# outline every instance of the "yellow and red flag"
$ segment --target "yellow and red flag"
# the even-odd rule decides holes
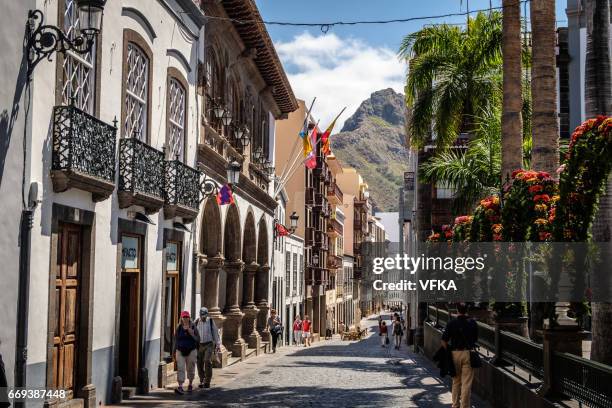
[[[328,156],[330,153],[331,155],[330,137],[336,122],[340,116],[344,111],[346,107],[341,110],[341,111],[335,118],[325,131],[321,137],[321,150],[323,154],[323,155]]]

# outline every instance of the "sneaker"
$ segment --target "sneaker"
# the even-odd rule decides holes
[[[202,381],[201,383],[200,381],[199,388],[204,388],[204,382]]]
[[[182,386],[180,386],[176,388],[175,391],[176,394],[182,395],[184,394],[184,390],[183,390]]]
[[[205,383],[207,384],[204,384],[204,388],[210,388],[210,384],[209,383]]]

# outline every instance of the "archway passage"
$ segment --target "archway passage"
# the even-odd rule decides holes
[[[200,251],[201,253],[211,257],[221,253],[221,231],[221,216],[219,206],[213,199],[208,199],[204,207],[201,228]]]
[[[246,344],[242,338],[242,324],[243,314],[240,309],[240,282],[244,265],[241,259],[241,235],[240,220],[238,210],[236,204],[231,204],[228,209],[225,222],[223,243],[225,260],[224,265],[224,269],[227,275],[226,286],[225,291],[226,295],[224,313],[227,320],[224,327],[224,334],[223,341],[226,347],[231,351],[233,356],[237,357],[244,358],[246,354]]]
[[[259,310],[257,308],[255,302],[255,281],[259,266],[256,261],[257,252],[256,229],[255,220],[252,211],[248,210],[244,228],[242,258],[245,263],[243,275],[243,285],[242,310],[244,314],[243,323],[243,336],[247,343],[249,348],[255,349],[258,354],[261,348],[261,338],[256,329],[256,323]]]
[[[256,274],[255,285],[255,302],[259,310],[257,317],[257,330],[265,341],[269,341],[270,337],[269,333],[266,329],[266,321],[268,316],[269,304],[268,294],[269,296],[270,269],[268,253],[269,249],[267,225],[264,217],[262,217],[258,224],[257,257],[257,261],[259,268]]]
[[[241,232],[239,214],[236,204],[231,204],[228,210],[225,222],[223,244],[223,253],[226,260],[231,261],[236,261],[240,260],[241,252]]]

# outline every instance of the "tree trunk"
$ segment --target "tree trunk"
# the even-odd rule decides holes
[[[612,115],[612,83],[610,37],[610,5],[609,0],[585,0],[585,9],[587,24],[587,44],[586,67],[585,101],[586,115],[588,119],[602,114]],[[612,303],[593,303],[592,304],[592,337],[591,356],[592,360],[612,365]],[[608,178],[606,193],[600,198],[599,211],[594,221],[593,230],[594,240],[598,242],[608,242],[604,254],[608,254],[612,249],[610,242],[610,233],[612,221],[612,179]]]
[[[521,55],[521,36],[520,3],[515,0],[503,0],[503,31],[502,42],[503,64],[503,101],[502,124],[502,182],[503,184],[514,170],[522,167],[522,118],[521,114],[522,106]]]
[[[532,76],[531,84],[532,96],[532,132],[533,142],[531,167],[536,170],[549,172],[554,178],[559,164],[559,154],[558,150],[559,130],[557,104],[556,53],[555,10],[555,1],[545,0],[532,0],[530,4],[532,36],[532,66],[531,70]]]

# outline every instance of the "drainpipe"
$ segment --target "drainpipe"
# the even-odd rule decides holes
[[[16,349],[15,362],[15,377],[14,379],[15,387],[26,387],[26,376],[28,329],[29,301],[30,265],[31,239],[31,230],[33,225],[34,211],[37,205],[38,185],[34,182],[30,186],[27,209],[22,210],[19,244],[20,248],[17,317]],[[23,403],[17,403],[16,406],[22,406]]]

